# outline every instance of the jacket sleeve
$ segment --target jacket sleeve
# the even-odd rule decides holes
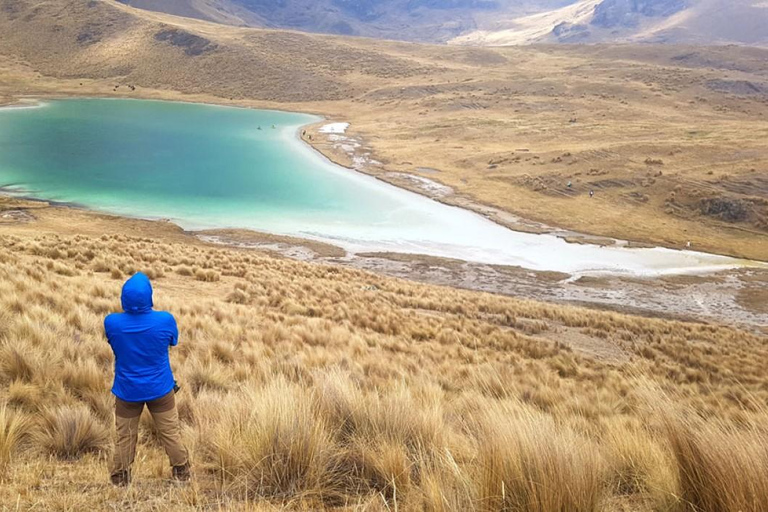
[[[170,333],[170,337],[169,346],[177,346],[179,333],[178,332],[177,324],[174,317],[171,315],[169,315],[168,326]]]
[[[103,325],[104,334],[107,341],[111,346],[111,342],[109,338],[109,326],[110,320],[108,315],[104,320]]]

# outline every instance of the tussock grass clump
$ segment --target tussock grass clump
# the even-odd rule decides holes
[[[48,408],[42,411],[39,430],[35,431],[36,444],[46,453],[62,459],[76,459],[84,454],[103,450],[107,447],[110,438],[108,429],[95,418],[89,409],[83,406],[60,406],[53,408]]]
[[[84,361],[78,361],[74,363],[66,363],[61,372],[61,379],[63,384],[67,388],[74,394],[80,396],[89,392],[97,392],[101,390],[108,389],[108,385],[106,371],[98,367],[96,363],[91,359]]]
[[[680,505],[677,468],[669,449],[667,441],[662,432],[649,432],[641,426],[633,425],[626,425],[622,422],[613,422],[606,426],[605,445],[606,462],[608,467],[609,483],[608,491],[613,495],[639,498],[649,504],[653,510],[666,511],[676,511]]]
[[[190,276],[194,275],[194,273],[193,269],[188,266],[184,265],[179,265],[175,270],[175,271],[178,275],[185,276]]]
[[[279,377],[263,389],[235,397],[231,395],[220,397],[216,415],[205,419],[202,427],[203,437],[201,441],[205,461],[225,487],[241,489],[252,496],[287,498],[310,495],[323,501],[332,501],[337,497],[338,479],[333,462],[334,444],[327,426],[312,415],[312,396],[304,389]]]
[[[220,280],[220,273],[214,270],[210,269],[201,269],[199,268],[194,270],[194,275],[195,279],[199,281],[210,282],[215,282]]]
[[[703,421],[699,418],[692,417],[668,407],[663,416],[663,423],[679,473],[681,499],[685,509],[694,512],[735,511],[761,511],[768,503],[768,430],[765,423],[757,424],[737,425],[726,423],[720,420]]]
[[[5,404],[0,407],[0,482],[6,478],[8,469],[12,459],[27,443],[29,436],[29,429],[32,423],[29,417],[23,414],[10,409]]]
[[[204,390],[221,391],[226,391],[233,385],[232,373],[227,369],[209,362],[203,362],[199,360],[190,361],[190,366],[185,375],[185,381],[188,385],[191,391],[196,394]]]
[[[600,510],[604,491],[603,485],[604,471],[598,446],[577,435],[569,429],[556,426],[552,419],[519,404],[500,403],[497,407],[487,411],[481,419],[481,431],[479,441],[479,485],[480,511],[519,511],[543,512],[556,511],[593,512]]]
[[[7,391],[7,400],[8,404],[16,408],[25,410],[34,411],[38,409],[43,400],[43,390],[36,384],[27,383],[20,380],[15,380],[9,384]]]
[[[35,372],[35,369],[29,358],[18,349],[10,346],[6,344],[0,347],[0,376],[7,380],[13,381],[17,380],[26,381],[30,381]]]
[[[250,298],[247,292],[243,290],[239,289],[234,289],[227,297],[227,301],[231,303],[240,304],[246,304],[249,302]]]

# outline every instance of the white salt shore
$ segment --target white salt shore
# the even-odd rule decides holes
[[[319,129],[319,133],[328,134],[344,134],[351,124],[343,122],[339,122],[337,123],[333,123],[327,124],[323,126]]]
[[[389,212],[373,230],[351,223],[345,226],[329,225],[319,229],[303,229],[295,235],[336,244],[351,253],[372,252],[388,252],[422,254],[482,263],[517,266],[534,270],[563,272],[575,275],[624,274],[639,276],[712,272],[741,267],[755,267],[768,268],[767,264],[686,250],[676,250],[658,247],[633,249],[621,246],[605,247],[586,244],[572,244],[554,235],[517,232],[497,224],[474,212],[446,205],[423,196],[394,186],[363,173],[352,173],[328,161],[317,152],[304,145],[316,157],[322,158],[330,172],[344,172],[362,187],[376,187],[379,191],[395,196],[403,205],[401,212]],[[328,135],[329,141],[337,143],[351,141],[344,135],[350,123],[337,122],[323,125],[318,132]],[[408,179],[430,182],[439,187],[443,186],[426,178],[405,174]],[[435,191],[443,195],[453,193],[449,187]]]

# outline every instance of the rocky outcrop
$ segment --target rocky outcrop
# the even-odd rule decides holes
[[[742,222],[747,220],[750,215],[750,203],[742,200],[724,197],[703,199],[700,203],[700,211],[705,215],[716,217],[729,222]]]
[[[707,88],[719,92],[741,96],[768,96],[768,85],[766,85],[745,80],[735,80],[713,79],[706,82]]]
[[[688,7],[688,0],[605,0],[596,6],[591,24],[602,28],[633,27],[637,25],[642,17],[667,17]]]
[[[582,24],[574,24],[566,22],[561,22],[553,28],[552,34],[557,38],[558,42],[568,43],[569,42],[578,42],[590,36],[590,32],[587,26]]]
[[[214,50],[218,46],[207,39],[182,30],[170,28],[161,31],[155,34],[155,40],[167,42],[172,45],[183,49],[186,54],[190,56],[197,56]]]

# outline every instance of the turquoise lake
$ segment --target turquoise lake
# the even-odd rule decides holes
[[[385,195],[367,193],[354,182],[337,173],[319,171],[303,149],[291,141],[298,126],[319,120],[309,115],[162,102],[123,100],[66,100],[46,102],[43,108],[7,109],[0,116],[0,186],[18,186],[31,195],[57,201],[74,202],[90,207],[131,215],[184,219],[193,225],[208,227],[246,220],[264,227],[277,223],[290,224],[304,219],[310,224],[337,221],[341,218],[352,218],[361,223],[376,222],[376,212],[394,206]]]
[[[148,218],[166,218],[188,229],[236,227],[328,241],[352,251],[387,251],[420,253],[486,263],[519,265],[527,268],[577,273],[606,271],[651,274],[715,269],[736,266],[736,260],[693,252],[662,249],[631,249],[568,244],[557,237],[513,232],[473,213],[450,207],[333,164],[298,139],[297,134],[303,125],[321,121],[312,115],[171,102],[103,99],[48,100],[35,107],[0,109],[0,187],[11,193],[80,205],[111,213]]]

